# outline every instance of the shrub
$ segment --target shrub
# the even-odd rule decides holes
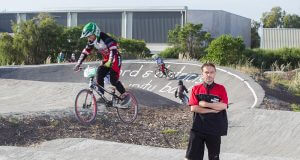
[[[22,62],[22,55],[18,52],[16,51],[14,46],[13,43],[13,37],[6,33],[2,33],[0,36],[0,65],[4,65],[21,64]]]
[[[150,54],[150,50],[146,47],[146,45],[145,41],[141,40],[130,39],[120,38],[119,41],[119,46],[121,50],[123,58],[143,58],[151,56]]]
[[[202,57],[202,61],[209,61],[215,63],[219,65],[228,65],[237,64],[242,57],[240,56],[242,55],[244,50],[245,50],[245,46],[243,40],[240,38],[235,38],[230,35],[222,35],[211,42],[211,43],[207,49],[207,54],[203,59]]]
[[[160,56],[164,58],[178,58],[178,56],[180,52],[180,48],[172,47],[168,48],[167,48],[158,54],[160,55]]]
[[[22,53],[25,64],[43,64],[49,55],[53,55],[55,51],[57,51],[60,46],[60,37],[63,32],[63,27],[58,25],[53,18],[46,14],[41,14],[31,20],[27,21],[23,21],[18,24],[13,24],[13,28],[14,36],[13,40],[15,48],[16,48],[17,52]]]
[[[289,69],[291,69],[299,67],[300,57],[300,49],[292,48],[283,48],[281,49],[274,50],[258,49],[251,49],[253,50],[248,49],[244,51],[244,55],[249,58],[254,60],[253,61],[253,65],[260,68],[267,69],[271,69],[272,67],[281,66],[289,66]],[[281,68],[283,67],[278,67]]]
[[[300,105],[298,104],[291,104],[291,107],[292,111],[296,112],[300,112]]]
[[[70,59],[72,53],[75,53],[75,57],[79,57],[83,49],[87,43],[87,40],[83,38],[82,39],[80,38],[83,26],[77,26],[75,27],[65,27],[61,36],[60,36],[61,41],[60,45],[61,44],[60,48],[62,49],[65,54],[66,59]],[[57,57],[60,51],[58,50],[54,52],[54,56]]]

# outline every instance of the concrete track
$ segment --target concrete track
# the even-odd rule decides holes
[[[241,159],[250,160],[284,160],[288,159],[295,160],[300,159],[300,113],[279,111],[272,111],[257,109],[264,97],[264,90],[248,76],[228,68],[218,67],[216,79],[216,82],[225,85],[228,93],[230,107],[228,111],[229,123],[229,134],[222,141],[222,159],[227,160]],[[73,64],[53,65],[5,67],[0,67],[0,114],[26,113],[36,111],[40,111],[69,108],[73,106],[75,96],[80,89],[87,87],[87,80],[83,78],[82,73],[76,73],[72,72]],[[54,140],[33,148],[11,147],[0,147],[0,159],[93,159],[167,159],[182,159],[185,151],[181,150],[166,149],[151,147],[139,146],[101,141],[81,139],[66,139],[62,140]],[[173,80],[164,78],[158,78],[154,76],[154,70],[155,64],[150,61],[125,61],[122,67],[121,80],[125,86],[134,92],[138,100],[140,105],[153,107],[160,106],[168,106],[179,107],[178,100],[174,98],[174,93],[178,79],[182,79],[185,85],[189,88],[201,82],[200,64],[196,62],[182,62],[169,60],[165,65],[175,72],[177,79]],[[82,146],[94,147],[83,155],[78,150]],[[97,63],[88,63],[84,65],[97,66]],[[51,145],[61,146],[57,149]],[[76,152],[76,154],[68,154],[72,152]],[[60,155],[68,155],[64,158]],[[116,152],[122,154],[111,154]],[[85,155],[90,155],[83,158],[81,158]],[[42,153],[46,153],[44,157]]]

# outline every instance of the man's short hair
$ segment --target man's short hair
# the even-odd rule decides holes
[[[208,67],[209,66],[214,68],[216,72],[216,68],[214,64],[209,62],[208,63],[204,63],[201,67],[201,70],[202,72],[204,67]]]

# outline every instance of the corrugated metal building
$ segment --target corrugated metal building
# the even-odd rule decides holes
[[[202,23],[203,25],[203,29],[211,33],[213,37],[217,37],[223,34],[229,34],[235,37],[239,36],[243,38],[245,43],[247,47],[251,47],[251,19],[250,19],[221,10],[189,10],[187,13],[187,21],[191,23]]]
[[[193,23],[197,24],[202,23],[204,28],[203,29],[210,32],[214,38],[224,34],[230,34],[234,36],[241,36],[244,40],[247,47],[250,47],[251,41],[251,20],[247,18],[235,15],[224,11],[216,10],[189,10],[184,6],[182,7],[177,7],[145,8],[134,9],[126,8],[121,9],[101,8],[62,10],[25,11],[16,13],[0,13],[0,32],[11,32],[10,25],[10,21],[18,22],[22,20],[27,20],[32,18],[41,12],[47,12],[51,14],[59,24],[66,26],[74,26],[83,25],[91,21],[96,22],[104,32],[112,33],[117,36],[121,36],[127,38],[131,38],[145,40],[149,44],[159,44],[157,48],[161,50],[166,47],[168,31],[175,28],[176,24],[182,26],[186,23]]]
[[[11,26],[11,22],[13,22],[11,21],[16,22],[16,18],[17,14],[15,13],[0,13],[0,32],[7,32],[11,33],[12,31]]]
[[[261,43],[261,48],[266,49],[277,49],[286,47],[291,48],[300,48],[300,29],[290,28],[263,28],[262,32]]]

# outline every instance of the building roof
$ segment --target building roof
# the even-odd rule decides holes
[[[131,12],[140,12],[159,11],[171,11],[169,12],[176,11],[183,11],[188,10],[187,6],[158,6],[160,7],[155,6],[152,7],[138,7],[140,8],[132,7],[119,7],[121,8],[113,7],[79,7],[73,8],[75,7],[69,8],[48,8],[37,10],[30,10],[10,11],[0,11],[0,15],[2,13],[30,13],[49,12],[122,12],[126,11]]]

